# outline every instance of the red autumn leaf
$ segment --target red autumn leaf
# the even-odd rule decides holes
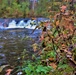
[[[5,75],[10,75],[10,74],[12,70],[13,69],[8,69],[7,68],[6,73]]]

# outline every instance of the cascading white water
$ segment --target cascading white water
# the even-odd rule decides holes
[[[50,19],[44,18],[37,18],[36,20],[26,19],[20,19],[22,20],[16,19],[11,19],[11,21],[7,20],[9,19],[4,20],[4,22],[0,22],[0,29],[5,29],[18,28],[22,28],[35,29],[36,26],[39,25],[40,22],[43,22],[48,20]],[[3,20],[3,19],[2,18],[2,20]],[[1,21],[1,20],[0,19],[0,21]],[[4,25],[5,25],[5,26],[4,27]]]
[[[16,22],[17,21],[13,20],[9,23],[8,27],[5,28],[23,28],[34,29],[37,25],[35,21],[33,20],[28,20],[26,24],[24,21],[25,20],[21,20],[17,25]],[[34,22],[35,22],[35,23],[34,24]]]
[[[15,20],[12,20],[12,22],[10,22],[7,28],[16,28],[17,27],[16,24]]]

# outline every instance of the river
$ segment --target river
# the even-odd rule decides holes
[[[28,54],[29,57],[24,58],[26,59],[30,59],[31,56],[33,52],[32,46],[30,46],[34,43],[39,41],[39,37],[41,32],[41,30],[36,29],[38,30],[34,30],[36,31],[32,34],[31,34],[33,30],[34,29],[29,28],[31,29],[25,28],[11,28],[13,27],[9,28],[4,28],[4,27],[0,29],[0,65],[8,64],[16,66],[14,65],[17,65],[17,61],[20,57],[21,59],[22,53],[26,48],[26,51],[27,49],[26,54]]]

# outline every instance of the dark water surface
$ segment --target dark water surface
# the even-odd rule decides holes
[[[27,53],[30,57],[26,57],[26,59],[29,59],[31,56],[32,52],[33,54],[32,46],[31,46],[34,42],[36,39],[36,43],[39,39],[38,38],[40,34],[41,31],[39,30],[37,30],[32,34],[31,35],[32,29],[11,29],[9,30],[0,30],[0,65],[7,63],[9,63],[11,65],[16,65],[17,63],[17,59],[21,57],[22,56],[22,52],[23,52],[25,48],[27,51]],[[26,38],[30,37],[29,38],[29,39]]]

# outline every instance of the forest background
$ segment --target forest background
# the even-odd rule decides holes
[[[0,17],[3,18],[18,18],[33,17],[47,17],[52,18],[54,14],[55,15],[58,11],[59,13],[59,9],[61,5],[66,4],[68,7],[69,9],[69,0],[0,0]],[[76,6],[74,1],[74,3],[75,8]]]

